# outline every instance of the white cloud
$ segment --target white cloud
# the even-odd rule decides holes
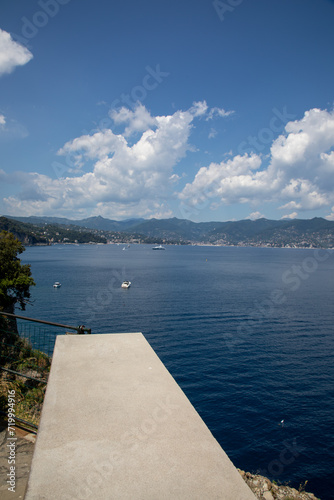
[[[0,126],[4,126],[6,123],[6,119],[4,115],[0,114]]]
[[[124,136],[127,137],[135,133],[146,131],[148,128],[157,127],[157,121],[155,117],[152,117],[146,107],[139,103],[133,112],[127,108],[123,107],[119,110],[114,109],[110,111],[109,116],[111,117],[115,124],[121,124],[128,123],[129,125],[125,128]]]
[[[154,214],[171,214],[168,200],[179,200],[179,208],[184,207],[189,213],[193,210],[214,209],[223,204],[250,203],[256,210],[267,202],[274,203],[287,214],[283,218],[294,218],[299,211],[329,208],[334,205],[334,112],[315,109],[306,112],[302,119],[287,123],[284,133],[273,142],[269,157],[264,159],[260,154],[248,154],[233,156],[231,152],[225,154],[223,161],[200,167],[192,179],[181,189],[182,175],[176,169],[179,163],[193,148],[188,141],[197,119],[211,115],[211,111],[204,101],[195,103],[186,111],[179,110],[168,116],[153,116],[141,103],[133,110],[123,108],[109,112],[115,126],[89,134],[83,135],[67,142],[58,152],[72,161],[73,168],[64,170],[63,177],[56,179],[36,173],[20,176],[22,191],[18,196],[7,197],[5,201],[8,213],[17,214],[26,212],[32,215],[54,213],[77,217],[99,214],[112,218],[134,216],[150,217]],[[255,210],[249,217],[254,219],[263,215]],[[80,170],[85,165],[85,173]]]
[[[177,174],[172,174],[169,179],[173,182],[176,183],[182,178]]]
[[[208,106],[205,100],[203,101],[195,102],[189,111],[196,116],[202,116],[206,115],[206,121],[211,120],[216,117],[220,118],[224,118],[229,116],[235,112],[233,110],[227,111],[225,109],[216,107],[210,108]]]
[[[255,220],[262,218],[264,218],[264,215],[260,213],[262,212],[257,211],[252,213],[247,217],[246,218],[246,219]]]
[[[296,212],[292,212],[292,213],[285,215],[281,217],[281,220],[288,219],[295,219],[298,215],[298,213]]]
[[[201,101],[193,103],[193,105],[189,111],[195,116],[202,116],[207,112],[208,108],[206,101]]]
[[[27,63],[32,59],[33,55],[27,48],[16,42],[11,38],[10,34],[0,28],[0,76],[10,73],[18,66],[23,65]]]
[[[282,190],[280,194],[282,198],[292,199],[293,200],[280,207],[282,209],[299,209],[306,210],[324,207],[328,204],[328,194],[319,192],[316,185],[307,179],[291,179],[287,185]]]
[[[301,178],[313,181],[316,177],[316,182],[320,187],[324,187],[328,185],[328,181],[334,182],[334,169],[326,170],[326,163],[333,163],[333,158],[330,152],[334,146],[334,112],[329,112],[325,110],[315,109],[311,109],[305,113],[303,118],[298,121],[288,122],[285,128],[287,135],[281,135],[273,144],[271,148],[272,164],[273,169],[285,171],[288,176],[292,178]],[[330,179],[327,177],[330,173]]]
[[[98,132],[93,135],[84,135],[67,142],[57,153],[59,155],[63,155],[70,154],[75,164],[82,164],[83,158],[85,157],[89,159],[96,159],[101,160],[121,151],[122,149],[127,147],[126,139],[121,135],[116,135],[109,129]]]
[[[19,198],[6,198],[7,209],[18,211],[26,211],[32,214],[64,211],[79,212],[84,206],[91,212],[92,208],[104,206],[104,210],[111,214],[146,216],[153,213],[169,213],[169,209],[164,204],[176,180],[173,169],[191,148],[188,141],[193,121],[195,117],[191,111],[176,111],[173,115],[152,117],[141,104],[133,112],[124,109],[110,114],[117,125],[128,125],[123,134],[116,135],[109,128],[91,135],[84,135],[66,143],[59,151],[58,155],[69,155],[75,164],[80,166],[89,160],[95,162],[91,171],[75,176],[53,179],[36,173],[30,175],[30,183],[35,188],[29,187],[29,198],[22,192]],[[135,131],[142,130],[139,139],[131,145],[126,136]],[[35,200],[31,195],[35,194]]]
[[[203,203],[203,200],[215,197],[219,197],[224,202],[228,204],[243,200],[244,202],[250,201],[258,190],[261,191],[261,187],[264,181],[263,177],[263,173],[258,170],[261,165],[261,158],[257,155],[246,155],[241,156],[239,155],[231,159],[221,162],[220,164],[212,163],[207,167],[202,167],[197,173],[193,182],[187,184],[179,196],[181,200],[188,200],[193,205],[199,203]]]
[[[312,109],[307,111],[302,119],[287,123],[285,129],[286,133],[281,135],[273,142],[267,168],[261,164],[262,158],[258,155],[250,155],[236,156],[230,160],[200,168],[192,181],[185,186],[179,197],[189,204],[195,205],[203,202],[203,198],[217,198],[226,204],[251,202],[257,204],[270,200],[283,203],[280,209],[305,210],[323,208],[334,201],[334,111]]]
[[[206,120],[210,120],[214,118],[215,117],[227,117],[234,113],[234,111],[233,110],[227,111],[225,109],[216,107],[212,107],[214,108],[211,108],[206,119]]]

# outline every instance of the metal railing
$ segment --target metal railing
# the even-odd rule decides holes
[[[49,373],[56,339],[57,335],[66,334],[91,334],[91,330],[82,325],[76,327],[27,317],[8,313],[0,312],[0,413],[6,415],[6,403],[8,391],[15,391],[16,411],[16,420],[33,429],[37,429],[38,425]]]

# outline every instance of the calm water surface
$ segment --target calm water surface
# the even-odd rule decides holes
[[[142,332],[191,401],[223,448],[237,467],[253,472],[258,471],[280,482],[289,481],[295,488],[308,479],[308,489],[323,499],[331,499],[334,491],[334,385],[334,252],[322,250],[167,246],[165,251],[153,251],[148,245],[131,245],[128,249],[115,245],[58,245],[50,247],[28,247],[22,256],[22,262],[29,262],[37,285],[33,290],[34,305],[27,307],[27,316],[73,325],[85,324],[94,333]],[[120,284],[126,278],[133,283],[129,290],[120,289]],[[61,289],[53,289],[53,281],[61,281]],[[285,426],[278,425],[283,418]]]

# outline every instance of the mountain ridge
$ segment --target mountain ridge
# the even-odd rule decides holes
[[[79,220],[56,217],[21,217],[3,216],[9,219],[39,226],[58,225],[63,228],[70,226],[102,234],[111,242],[121,241],[123,236],[123,241],[140,240],[144,242],[191,244],[200,244],[252,246],[276,246],[319,247],[334,248],[334,221],[329,221],[320,217],[309,219],[273,220],[262,218],[255,220],[245,219],[237,221],[224,221],[194,222],[187,219],[179,219],[175,217],[166,219],[129,219],[122,221],[118,221],[97,216]]]

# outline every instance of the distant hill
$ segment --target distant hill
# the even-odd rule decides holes
[[[153,219],[137,224],[135,228],[137,232],[153,237],[159,237],[168,241],[169,239],[186,241],[192,243],[205,243],[229,245],[278,246],[319,247],[334,248],[334,222],[319,218],[308,220],[270,220],[263,218],[254,221],[248,220],[221,222],[194,223],[190,221],[173,218],[162,220]]]
[[[322,218],[283,220],[271,220],[263,218],[256,220],[246,220],[222,222],[217,221],[196,223],[189,220],[176,218],[162,219],[130,219],[123,221],[118,221],[104,218],[100,216],[79,220],[72,220],[64,218],[50,217],[7,217],[13,220],[33,224],[44,228],[48,225],[65,228],[69,226],[77,230],[81,228],[93,231],[95,235],[100,234],[112,241],[132,241],[166,243],[170,242],[184,244],[201,244],[252,246],[267,246],[280,247],[284,246],[299,247],[313,247],[334,248],[334,222]]]
[[[71,221],[72,225],[74,223],[77,225],[92,229],[96,229],[106,231],[118,231],[123,232],[130,228],[135,226],[145,219],[129,219],[122,221],[118,221],[114,220],[106,219],[100,216],[92,217],[83,220]]]
[[[8,231],[15,235],[24,245],[48,245],[52,243],[106,243],[106,237],[99,234],[95,234],[91,231],[80,227],[76,229],[71,226],[65,227],[55,223],[53,224],[44,223],[34,224],[20,221],[1,216],[0,219],[0,231]]]
[[[36,231],[32,225],[27,224],[11,219],[0,216],[0,231],[6,231],[10,232],[25,245],[49,244],[48,243],[47,239],[41,235],[40,231]]]
[[[63,225],[70,225],[83,227],[90,229],[104,231],[123,231],[143,221],[145,219],[128,219],[123,221],[119,221],[103,218],[101,215],[80,220],[74,220],[66,218],[45,216],[45,217],[34,216],[24,217],[14,217],[6,215],[5,217],[27,223],[38,225],[52,224]]]

